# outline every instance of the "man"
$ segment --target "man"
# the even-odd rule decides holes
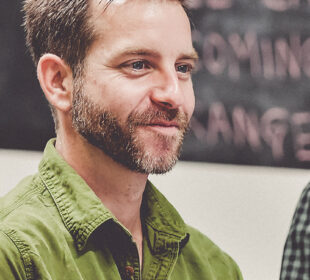
[[[310,183],[303,191],[299,200],[293,219],[286,242],[283,255],[280,279],[283,280],[303,280],[310,279],[310,214]]]
[[[36,65],[39,81],[54,114],[57,137],[47,144],[37,175],[27,178],[1,201],[0,246],[0,279],[170,279],[243,279],[234,261],[203,235],[185,224],[176,211],[147,179],[150,173],[164,173],[171,169],[178,157],[182,141],[194,108],[194,98],[191,80],[191,73],[197,57],[192,45],[190,24],[181,1],[173,0],[117,0],[111,1],[87,0],[26,0],[24,5],[27,42]]]

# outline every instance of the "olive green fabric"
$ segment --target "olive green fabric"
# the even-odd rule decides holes
[[[125,228],[101,202],[85,182],[61,157],[54,148],[54,139],[47,144],[37,175],[26,178],[14,189],[0,200],[0,279],[7,280],[15,279],[88,280],[140,279],[149,280],[181,280],[193,279],[202,280],[219,280],[242,279],[241,273],[232,259],[222,251],[205,236],[196,230],[186,225],[175,209],[151,183],[147,182],[141,209],[144,236],[143,249],[143,268],[140,272],[138,254],[136,246],[129,231]]]

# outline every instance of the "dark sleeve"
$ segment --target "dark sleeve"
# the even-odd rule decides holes
[[[20,252],[13,242],[5,233],[0,230],[0,280],[17,279],[17,280],[21,279],[26,280],[26,273],[24,268],[24,264],[22,256]]]
[[[280,280],[291,280],[310,279],[310,183],[303,191],[294,214],[287,239],[285,244],[283,256],[281,269]]]

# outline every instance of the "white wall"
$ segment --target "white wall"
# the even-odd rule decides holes
[[[233,257],[239,265],[243,273],[245,280],[274,280],[278,279],[284,243],[292,216],[301,191],[310,179],[310,172],[306,170],[275,168],[238,166],[202,163],[179,162],[172,172],[165,175],[151,176],[151,181],[162,191],[181,213],[186,222],[199,229],[206,234],[216,243]],[[42,153],[0,150],[0,195],[4,194],[11,188],[25,175],[35,172]]]
[[[35,173],[42,155],[42,153],[38,152],[21,151],[7,150],[0,149],[0,196],[4,195],[7,191],[14,187],[24,176]]]

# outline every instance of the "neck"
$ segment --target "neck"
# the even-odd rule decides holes
[[[100,150],[87,142],[83,137],[75,133],[69,137],[62,137],[62,133],[58,133],[56,143],[56,149],[62,156],[86,182],[102,202],[113,214],[131,233],[134,239],[137,243],[142,242],[142,234],[140,214],[140,209],[142,201],[142,197],[145,187],[147,179],[147,174],[142,174],[132,171],[116,162],[106,155]]]

